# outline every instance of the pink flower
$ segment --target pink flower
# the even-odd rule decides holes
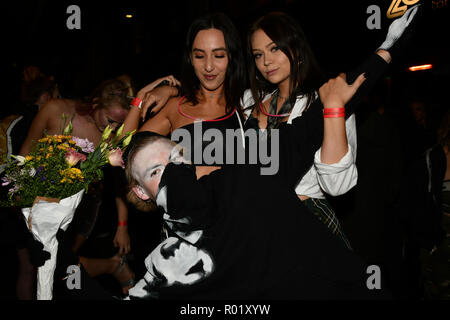
[[[66,153],[65,158],[66,161],[70,167],[75,166],[81,159],[81,161],[85,161],[86,160],[86,156],[82,154],[77,152],[73,149],[71,149]]]
[[[4,176],[1,178],[2,184],[0,185],[5,186],[11,183],[11,182],[7,176]]]
[[[94,144],[87,139],[82,139],[74,136],[72,139],[76,144],[77,146],[81,148],[83,152],[88,153],[90,153],[94,151],[95,150],[94,145]]]
[[[123,153],[121,149],[119,148],[117,148],[117,149],[109,151],[108,158],[109,163],[113,166],[119,166],[123,168],[124,168],[124,164],[122,156]]]

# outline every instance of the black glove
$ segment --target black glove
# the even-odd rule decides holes
[[[406,11],[403,16],[395,20],[390,24],[387,35],[385,40],[377,50],[385,50],[389,52],[393,58],[400,56],[411,40],[415,28],[422,14],[423,8],[422,4],[417,4]]]
[[[29,236],[26,242],[26,246],[29,252],[31,264],[37,267],[44,265],[46,260],[50,259],[50,253],[47,251],[43,250],[44,248],[43,244],[40,241],[36,240],[31,235]]]

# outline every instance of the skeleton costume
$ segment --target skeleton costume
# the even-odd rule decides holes
[[[156,201],[165,213],[164,218],[170,230],[168,237],[145,260],[147,274],[129,292],[128,300],[157,297],[164,299],[357,299],[387,298],[385,290],[369,290],[366,285],[366,265],[311,214],[296,194],[295,187],[311,166],[323,139],[323,108],[320,99],[316,99],[302,116],[294,119],[291,125],[282,126],[279,130],[279,171],[273,175],[260,175],[261,165],[228,165],[197,180],[193,165],[169,163],[162,174]],[[366,72],[365,86],[370,87],[385,70],[387,63],[374,53],[352,76]],[[270,197],[260,192],[262,186],[271,186]],[[346,113],[351,114],[356,103],[346,105]]]

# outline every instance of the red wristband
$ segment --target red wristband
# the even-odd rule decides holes
[[[330,118],[345,117],[345,108],[343,107],[341,108],[324,108],[323,112],[324,118]]]
[[[345,108],[343,107],[339,108],[324,108],[323,112],[325,113],[323,114],[338,113],[345,113]]]
[[[119,221],[118,224],[119,228],[121,226],[128,226],[127,221]]]
[[[142,105],[142,100],[136,97],[137,98],[135,98],[131,101],[130,105],[138,107],[140,110]]]
[[[345,113],[338,113],[334,114],[324,114],[324,118],[334,118],[345,117]]]

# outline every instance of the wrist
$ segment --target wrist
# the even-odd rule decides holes
[[[334,108],[328,107],[330,108],[325,107],[323,111],[323,114],[324,118],[338,118],[345,117],[345,108],[343,107],[332,107]]]
[[[130,105],[133,106],[137,107],[140,110],[142,107],[142,99],[141,99],[137,97],[136,97],[131,101]]]
[[[127,221],[119,221],[118,223],[118,227],[127,227],[128,225]]]
[[[382,49],[378,49],[376,52],[377,56],[378,55],[384,60],[388,63],[390,63],[392,59],[391,56],[390,52],[386,50]]]

